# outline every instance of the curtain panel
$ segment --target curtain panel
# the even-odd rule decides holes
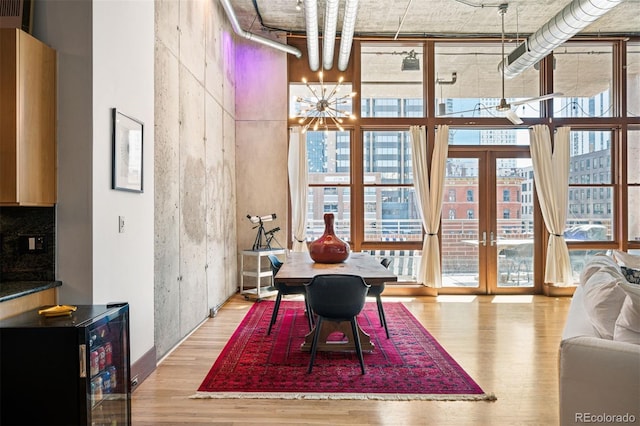
[[[293,236],[292,251],[297,252],[307,252],[308,250],[306,239],[306,215],[308,192],[307,193],[308,177],[308,171],[306,145],[306,139],[301,132],[301,128],[297,126],[290,129],[290,135],[288,157],[288,173],[290,193],[292,229]]]
[[[569,141],[570,127],[562,127],[557,129],[553,151],[550,133],[547,125],[534,125],[530,130],[530,143],[535,185],[545,225],[550,235],[547,250],[545,276],[544,283],[551,283],[563,286],[573,285],[572,271],[568,248],[564,236],[567,214],[570,158]]]
[[[440,288],[442,284],[439,240],[438,236],[442,206],[446,165],[448,150],[448,142],[449,128],[445,124],[437,128],[430,174],[429,171],[427,157],[426,131],[424,126],[411,126],[410,130],[412,154],[413,175],[417,206],[425,232],[425,236],[423,242],[422,255],[417,275],[417,281],[431,287]]]

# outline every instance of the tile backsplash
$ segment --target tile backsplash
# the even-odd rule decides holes
[[[0,207],[0,282],[15,281],[51,281],[55,279],[55,207]]]

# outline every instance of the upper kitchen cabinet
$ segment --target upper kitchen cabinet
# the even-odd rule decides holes
[[[27,206],[53,206],[56,202],[56,62],[56,52],[32,36],[22,30],[11,28],[2,28],[0,32],[0,205]]]

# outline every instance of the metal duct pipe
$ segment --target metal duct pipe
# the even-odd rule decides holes
[[[302,52],[298,49],[292,46],[275,41],[246,31],[241,28],[234,11],[229,1],[230,0],[220,0],[220,1],[235,32],[246,39],[255,41],[256,42],[296,56],[298,58],[302,57]]]
[[[623,1],[624,0],[574,0],[551,19],[506,57],[507,62],[504,71],[505,78],[513,78],[542,59],[563,43]],[[501,70],[504,60],[497,67]]]
[[[317,0],[304,0],[306,29],[308,58],[310,69],[314,72],[318,70],[320,65],[319,62],[319,52],[318,29]]]
[[[346,0],[346,2],[342,30],[338,61],[338,70],[343,71],[347,70],[351,50],[355,26],[356,17],[358,5],[358,0]]]
[[[323,37],[323,68],[327,70],[331,69],[333,65],[334,48],[337,24],[339,0],[326,0],[325,23]]]

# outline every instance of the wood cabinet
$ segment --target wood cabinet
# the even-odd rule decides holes
[[[41,206],[53,206],[56,200],[56,52],[46,45],[22,30],[10,28],[0,29],[0,205]]]

